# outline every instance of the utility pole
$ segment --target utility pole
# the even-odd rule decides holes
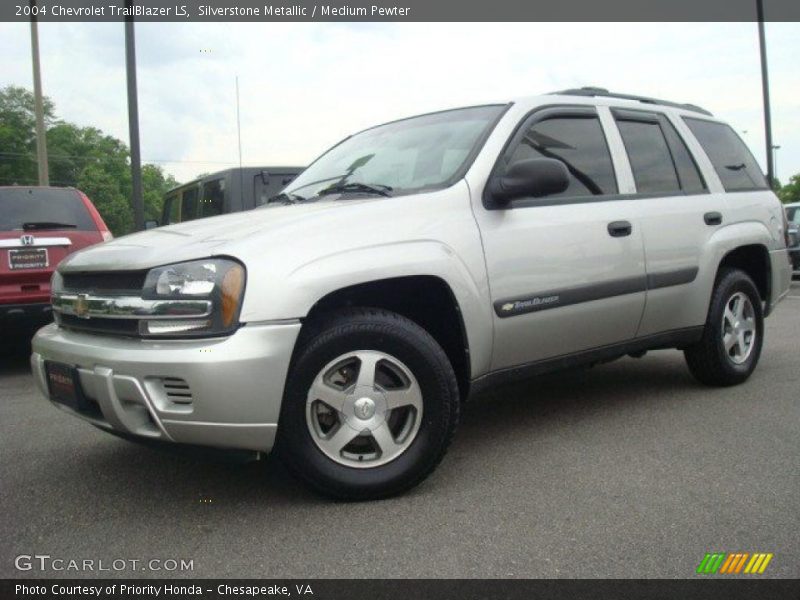
[[[236,110],[237,128],[238,146],[239,164],[240,170],[242,167],[242,151],[241,136],[240,113],[240,104],[239,89],[239,85],[238,74],[235,78],[236,100]]]
[[[125,16],[125,38],[128,105],[130,149],[132,184],[132,203],[134,218],[135,230],[140,231],[144,229],[144,221],[139,134],[138,103],[134,27],[133,16]],[[126,0],[126,8],[132,13],[132,0]]]
[[[779,177],[777,159],[777,151],[782,147],[779,145],[773,145],[772,148],[774,155],[773,160],[774,176],[776,181],[779,181]]]
[[[762,87],[765,131],[766,145],[767,177],[770,187],[774,187],[775,183],[774,174],[773,147],[771,123],[771,114],[769,90],[769,84],[767,60],[764,18],[763,0],[756,0],[757,6],[758,29],[759,35]]]
[[[38,182],[40,186],[49,186],[49,176],[48,161],[44,115],[38,36],[38,27],[36,14],[36,0],[30,0],[31,14],[31,47],[32,55],[35,114],[36,128],[36,140],[38,175]]]

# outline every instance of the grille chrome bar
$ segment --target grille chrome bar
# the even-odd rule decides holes
[[[86,319],[97,317],[116,319],[135,319],[139,318],[154,319],[181,319],[210,316],[212,309],[212,303],[208,300],[146,300],[141,298],[129,296],[99,296],[84,294],[55,293],[51,298],[53,310],[65,315],[69,315]]]

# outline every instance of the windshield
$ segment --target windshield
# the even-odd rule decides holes
[[[284,194],[298,196],[308,199],[333,190],[343,193],[373,193],[366,186],[380,189],[395,195],[447,186],[466,164],[473,152],[506,107],[493,105],[446,111],[407,119],[379,126],[354,135],[325,153],[284,190]]]

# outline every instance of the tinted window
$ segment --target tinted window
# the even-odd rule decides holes
[[[707,191],[705,182],[693,158],[683,140],[673,126],[666,118],[661,118],[661,124],[662,130],[667,140],[683,191],[690,193],[701,193]]]
[[[180,221],[180,205],[177,194],[171,194],[165,199],[164,218],[164,225],[179,223]]]
[[[56,223],[63,224],[65,229],[71,229],[87,231],[97,231],[97,227],[85,207],[79,195],[73,190],[68,189],[26,188],[0,188],[0,231],[23,230],[24,223]],[[54,226],[50,229],[59,229]]]
[[[198,201],[199,191],[199,186],[194,186],[184,190],[182,195],[181,206],[181,221],[183,222],[192,220],[197,218]]]
[[[611,159],[602,128],[597,117],[569,116],[555,116],[535,123],[526,133],[508,161],[509,165],[520,160],[543,157],[557,159],[564,163],[570,174],[570,184],[565,192],[553,196],[569,197],[617,193],[617,186]]]
[[[787,207],[786,210],[787,220],[792,223],[796,224],[800,224],[800,208],[796,207]]]
[[[199,217],[205,217],[219,215],[224,212],[225,179],[218,179],[207,182],[203,185],[203,194],[200,204]]]
[[[709,157],[726,191],[738,191],[768,188],[765,178],[753,156],[737,134],[726,124],[685,117],[685,121]]]
[[[678,192],[681,190],[677,174],[668,145],[658,122],[622,120],[618,122],[618,127],[627,151],[638,193]]]

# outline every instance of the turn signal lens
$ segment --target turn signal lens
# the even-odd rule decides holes
[[[221,289],[222,302],[221,311],[222,322],[225,327],[230,327],[235,321],[238,312],[244,284],[244,270],[242,266],[235,264],[228,269],[223,278]]]

